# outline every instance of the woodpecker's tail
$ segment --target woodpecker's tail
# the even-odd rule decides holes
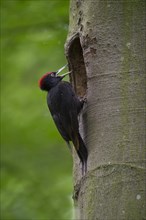
[[[88,154],[87,149],[79,133],[78,132],[78,137],[77,139],[79,140],[75,141],[77,143],[74,143],[74,140],[73,142],[76,149],[78,155],[81,161],[82,165],[82,175],[84,175],[87,171],[87,162]]]

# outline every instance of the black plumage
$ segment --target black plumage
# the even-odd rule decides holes
[[[83,106],[84,102],[79,100],[74,91],[70,83],[68,82],[62,81],[62,80],[66,74],[62,76],[58,76],[56,72],[46,73],[40,80],[39,83],[40,88],[48,92],[47,95],[47,103],[52,116],[57,128],[61,135],[70,147],[70,141],[72,141],[78,155],[81,161],[82,165],[82,173],[85,173],[87,169],[87,157],[88,155],[86,147],[80,135],[79,130],[78,116]]]

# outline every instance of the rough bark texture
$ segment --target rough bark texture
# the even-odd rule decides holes
[[[81,175],[81,168],[76,154],[74,154],[74,198],[76,209],[76,219],[101,220],[142,220],[146,219],[145,210],[145,161],[145,128],[146,124],[145,117],[145,90],[146,86],[145,75],[145,52],[146,45],[145,32],[146,28],[145,24],[146,18],[146,1],[132,1],[72,0],[70,6],[70,21],[69,32],[66,44],[66,54],[70,68],[73,72],[71,80],[76,92],[80,97],[87,95],[87,101],[80,117],[80,130],[89,152],[88,165],[88,172],[83,178]]]

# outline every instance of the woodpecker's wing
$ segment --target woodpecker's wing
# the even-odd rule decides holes
[[[55,123],[59,131],[62,136],[67,142],[72,141],[79,157],[82,163],[82,175],[87,169],[87,161],[88,153],[85,145],[79,133],[78,116],[78,114],[81,108],[82,103],[79,100],[75,94],[70,84],[66,82],[60,82],[59,84],[50,90],[47,99],[48,106],[49,108]]]
[[[70,141],[71,140],[69,135],[68,132],[67,133],[65,126],[64,128],[64,124],[61,116],[59,115],[61,114],[52,114],[52,116],[57,128],[61,135],[66,141]]]
[[[47,100],[48,106],[49,108],[55,123],[59,131],[63,138],[67,141],[73,141],[76,148],[78,148],[79,147],[78,138],[79,127],[78,122],[78,106],[80,105],[80,101],[79,100],[75,94],[69,82],[60,82],[57,86],[51,89],[48,95]]]

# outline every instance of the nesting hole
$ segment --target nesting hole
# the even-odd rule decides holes
[[[70,80],[72,84],[77,95],[77,96],[82,97],[83,97],[86,95],[87,87],[87,79],[85,66],[84,62],[83,53],[79,37],[75,37],[77,38],[73,39],[69,48],[68,54],[68,58],[69,66],[70,70],[72,70],[72,74],[70,76]]]

